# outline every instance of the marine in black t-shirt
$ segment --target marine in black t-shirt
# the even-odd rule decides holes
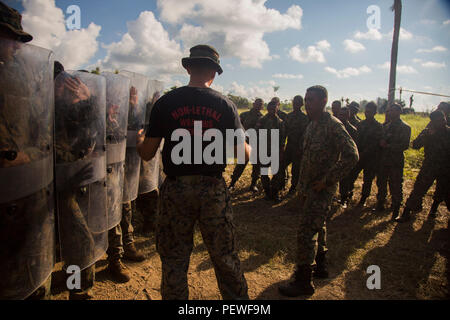
[[[248,286],[241,268],[236,246],[235,231],[231,201],[222,173],[226,165],[227,150],[236,152],[235,148],[244,147],[245,161],[250,157],[250,148],[245,141],[243,131],[235,105],[227,98],[210,88],[216,73],[221,74],[219,55],[215,49],[206,45],[199,45],[190,49],[190,57],[182,58],[182,63],[190,75],[189,85],[170,92],[157,101],[151,113],[148,131],[145,138],[142,130],[138,133],[136,141],[138,152],[143,159],[148,161],[154,156],[159,147],[160,142],[164,138],[163,158],[164,170],[168,176],[161,187],[159,198],[159,212],[156,219],[156,247],[161,259],[162,267],[161,295],[164,300],[186,300],[190,297],[187,277],[190,255],[192,251],[194,226],[198,224],[215,270],[219,290],[224,300],[239,299],[248,299]],[[235,143],[234,138],[237,129],[239,138],[241,142]],[[233,139],[226,139],[228,129],[229,138],[231,131]]]

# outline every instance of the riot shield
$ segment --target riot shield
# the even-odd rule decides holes
[[[107,216],[106,159],[106,123],[106,81],[104,77],[84,72],[70,71],[61,73],[55,80],[55,178],[57,194],[57,205],[61,254],[66,266],[75,265],[83,269],[95,263],[106,251],[108,245],[107,236],[108,225]]]
[[[137,199],[138,193],[141,159],[136,148],[136,136],[138,131],[144,128],[146,104],[147,104],[147,94],[148,78],[142,75],[127,71],[120,71],[120,74],[128,77],[131,81],[130,96],[128,120],[127,143],[125,166],[125,171],[123,197],[123,203]]]
[[[53,62],[52,53],[46,49],[9,40],[0,40],[0,217],[0,273],[2,277],[0,288],[0,300],[9,299],[23,299],[29,296],[46,281],[51,274],[55,260],[55,231],[53,181],[53,133],[54,111]]]
[[[161,156],[161,152],[162,150],[160,146],[153,159],[149,161],[145,161],[141,159],[141,163],[139,179],[139,194],[142,194],[150,192],[158,188],[159,187],[160,171],[159,167]],[[146,107],[145,130],[148,130],[149,121],[151,112],[155,103],[160,97],[162,95],[162,91],[164,87],[162,82],[155,80],[149,80],[148,89],[147,93],[148,95]]]
[[[126,144],[130,89],[130,78],[116,74],[105,72],[101,74],[106,78],[106,140],[107,178],[107,187],[108,201],[107,205],[108,215],[108,230],[120,223],[122,213],[122,206]]]

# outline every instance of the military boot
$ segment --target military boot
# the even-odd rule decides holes
[[[145,260],[145,256],[140,252],[139,253],[134,244],[135,243],[130,243],[130,244],[124,246],[124,254],[123,259],[133,261],[140,262]]]
[[[314,273],[314,277],[316,278],[325,279],[329,277],[329,275],[327,265],[326,253],[324,252],[318,252],[316,258],[316,268]]]
[[[130,276],[129,272],[125,266],[122,263],[120,258],[118,258],[110,261],[107,269],[111,275],[113,279],[117,282],[122,283],[128,282],[130,280]]]
[[[315,290],[314,285],[312,281],[312,267],[308,265],[299,265],[297,269],[294,274],[294,280],[285,285],[281,285],[278,289],[281,294],[285,296],[291,297],[295,297],[303,295],[307,295],[309,296],[313,294]]]
[[[403,211],[403,213],[400,217],[399,210],[400,209],[397,209],[397,216],[395,219],[396,222],[400,222],[401,223],[409,221],[411,217],[411,209],[407,207],[405,207]],[[395,216],[395,212],[396,212],[394,209],[393,216],[393,217]]]
[[[90,300],[94,298],[92,294],[92,290],[90,289],[86,289],[88,290],[70,290],[69,293],[69,300]]]

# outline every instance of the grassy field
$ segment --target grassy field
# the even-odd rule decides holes
[[[372,185],[372,192],[366,208],[360,209],[355,208],[361,189],[361,176],[356,183],[354,201],[349,209],[343,209],[335,202],[327,224],[328,231],[329,263],[330,278],[322,280],[315,280],[316,292],[310,299],[449,299],[450,257],[448,211],[443,204],[439,208],[438,218],[434,219],[428,217],[434,186],[429,191],[424,200],[424,210],[408,223],[398,225],[390,220],[390,211],[376,213],[371,210],[375,204],[376,186]],[[250,299],[286,299],[276,291],[279,285],[288,281],[295,267],[296,233],[298,217],[298,201],[296,197],[286,198],[280,203],[266,201],[262,193],[254,194],[248,191],[251,179],[251,166],[249,165],[236,185],[236,189],[232,194],[232,200],[239,254],[248,284]],[[154,234],[144,235],[139,233],[142,218],[138,212],[134,218],[137,232],[136,245],[147,255],[147,260],[140,263],[125,262],[132,275],[132,280],[124,284],[115,284],[106,270],[106,261],[102,260],[97,263],[96,283],[93,292],[96,299],[126,299],[149,300],[160,299],[161,263],[155,247]],[[221,299],[213,267],[199,231],[194,236],[194,247],[188,274],[190,299]],[[406,155],[407,169],[403,189],[405,199],[410,194],[423,155],[421,151],[407,150]],[[369,290],[365,284],[369,275],[365,272],[370,265],[378,265],[381,270],[381,290]],[[427,118],[408,115],[402,117],[412,128],[412,139],[429,123]],[[54,299],[67,299],[67,292],[57,288],[58,281],[54,281]],[[235,165],[228,165],[224,176],[228,184]]]

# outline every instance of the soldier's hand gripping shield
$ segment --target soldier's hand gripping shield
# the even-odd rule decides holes
[[[104,72],[102,75],[106,80],[106,146],[107,152],[106,156],[107,162],[107,186],[108,202],[107,206],[108,212],[108,230],[120,223],[122,215],[122,205],[124,178],[124,174],[126,147],[126,142],[128,118],[130,89],[130,78],[116,74]]]
[[[141,163],[139,179],[139,194],[147,193],[155,190],[159,187],[160,177],[160,168],[162,145],[164,143],[161,143],[160,147],[152,160],[148,161],[141,160]],[[148,131],[149,121],[151,112],[156,101],[161,97],[164,86],[162,82],[155,80],[149,80],[147,93],[148,95],[146,106],[145,131]]]
[[[105,122],[106,118],[106,81],[104,77],[84,72],[71,71],[61,73],[55,80],[55,145],[57,205],[61,251],[62,260],[68,265],[76,265],[83,269],[95,263],[106,251],[108,243],[107,232],[108,228],[107,213],[106,160]]]
[[[127,143],[125,166],[124,188],[123,193],[123,202],[131,201],[136,199],[138,194],[141,159],[137,151],[136,142],[137,131],[144,128],[145,118],[146,113],[148,78],[142,75],[127,71],[120,71],[120,74],[129,77],[131,82],[128,120]]]
[[[34,46],[8,40],[0,40],[0,213],[0,273],[2,277],[0,287],[0,300],[9,299],[25,299],[43,284],[50,275],[54,266],[55,230],[53,184],[53,130],[54,108],[53,73],[53,59],[50,51]]]

